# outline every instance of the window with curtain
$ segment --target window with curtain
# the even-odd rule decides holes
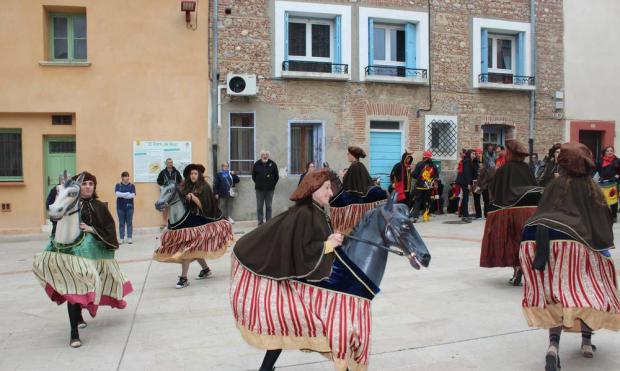
[[[23,181],[22,153],[21,130],[5,129],[0,129],[0,181]]]
[[[52,13],[49,17],[49,26],[50,44],[49,48],[51,60],[68,61],[83,61],[87,60],[87,30],[86,15],[82,13],[80,14],[64,14]]]
[[[305,123],[292,123],[290,127],[290,174],[300,174],[304,173],[308,162],[313,162],[318,168],[322,159],[322,150],[321,123],[303,122]]]
[[[239,174],[251,174],[253,165],[255,161],[254,154],[255,118],[254,113],[230,113],[230,129],[229,146],[230,150],[229,157],[229,161],[230,169],[235,171]]]
[[[507,35],[489,34],[488,41],[488,71],[491,72],[498,73],[515,74],[516,55],[515,38],[514,36]]]

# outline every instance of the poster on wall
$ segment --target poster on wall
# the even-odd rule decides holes
[[[170,158],[174,161],[174,165],[177,170],[182,173],[184,168],[191,163],[191,141],[133,141],[133,164],[134,182],[156,182],[159,172],[165,168],[165,159]]]

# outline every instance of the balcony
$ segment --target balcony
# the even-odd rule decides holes
[[[292,60],[282,62],[282,77],[292,79],[306,79],[329,80],[349,80],[350,76],[348,66],[347,64],[339,64],[328,62],[302,61],[293,60]]]
[[[365,69],[365,81],[406,84],[413,84],[428,85],[428,75],[426,69],[407,68],[403,66],[383,66],[377,65],[375,66],[367,66]]]
[[[513,90],[535,90],[535,76],[521,76],[509,74],[495,73],[486,73],[478,75],[478,87],[488,89]]]

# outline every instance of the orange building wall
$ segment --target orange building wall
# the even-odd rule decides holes
[[[192,161],[207,164],[209,144],[208,117],[208,1],[198,3],[198,28],[194,31],[187,28],[179,1],[161,0],[108,0],[104,1],[56,0],[52,4],[42,1],[4,0],[0,14],[0,50],[4,51],[0,63],[0,128],[22,128],[24,182],[19,186],[0,184],[0,202],[11,201],[14,211],[0,214],[0,233],[38,231],[45,221],[43,192],[43,135],[76,134],[77,169],[92,171],[98,178],[98,192],[102,201],[108,201],[114,216],[114,184],[118,182],[122,171],[127,170],[133,175],[132,146],[133,140],[188,140],[192,142]],[[45,5],[86,7],[88,38],[88,67],[62,66],[43,66],[38,62],[46,60],[47,40]],[[161,217],[152,206],[160,191],[156,183],[138,183],[134,227],[159,225]],[[68,127],[51,127],[51,113],[74,113],[74,124]]]

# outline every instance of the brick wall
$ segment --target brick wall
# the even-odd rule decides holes
[[[221,80],[229,73],[256,73],[259,78],[259,95],[246,101],[250,105],[269,106],[297,119],[315,119],[318,112],[329,120],[325,147],[343,158],[347,145],[355,144],[369,148],[369,121],[371,117],[393,117],[406,122],[407,147],[410,151],[421,152],[424,145],[423,134],[424,114],[457,115],[459,122],[459,148],[474,148],[482,145],[482,124],[504,124],[510,126],[516,138],[526,143],[528,138],[529,106],[529,93],[522,91],[502,91],[483,89],[472,89],[472,18],[476,17],[525,22],[530,22],[530,3],[526,0],[432,0],[431,47],[432,110],[417,117],[415,111],[429,107],[429,87],[424,86],[397,84],[274,79],[273,66],[273,24],[274,0],[221,0],[219,12],[220,45],[219,50]],[[563,139],[563,122],[554,118],[553,93],[563,89],[563,27],[562,0],[538,0],[539,7],[536,30],[538,59],[535,73],[537,85],[536,126],[536,139],[535,152],[544,153],[551,144]],[[428,12],[427,1],[384,0],[364,1],[328,1],[314,0],[313,3],[347,4],[352,7],[353,34],[357,34],[358,8],[362,6],[383,7]],[[452,161],[444,164],[444,169],[453,169],[457,163]],[[344,165],[340,159],[327,158],[329,161]],[[232,100],[226,96],[223,102],[225,107]],[[353,44],[352,53],[357,53],[359,49]],[[227,7],[232,14],[224,14]]]

